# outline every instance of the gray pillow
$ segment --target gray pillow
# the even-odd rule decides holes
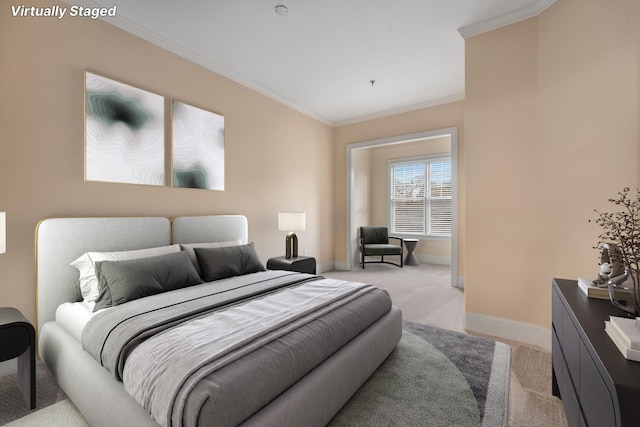
[[[98,279],[99,293],[94,310],[119,305],[132,300],[168,291],[202,283],[202,280],[193,266],[187,253],[180,252],[151,257],[119,261],[100,261],[95,263],[96,275]]]
[[[206,248],[223,247],[239,245],[243,244],[241,239],[237,239],[233,241],[212,242],[204,243],[200,243],[180,244],[181,249],[187,252],[197,272],[200,274],[200,269],[197,258],[195,253],[194,248]]]
[[[209,282],[222,279],[266,270],[257,255],[253,243],[250,244],[227,247],[211,248],[194,248],[200,267],[201,275],[205,282]]]

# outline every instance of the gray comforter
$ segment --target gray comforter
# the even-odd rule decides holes
[[[151,414],[159,424],[176,426],[215,425],[237,425],[267,404],[386,313],[392,305],[387,293],[367,285],[342,283],[305,274],[279,271],[268,271],[233,278],[158,295],[135,301],[104,311],[93,318],[83,332],[83,346],[118,379],[124,378],[125,387]],[[280,309],[277,318],[272,318],[270,304],[292,292],[316,292],[302,304],[293,297],[292,310]],[[225,333],[225,325],[240,324],[241,334]],[[320,296],[322,286],[333,289],[326,295]],[[228,317],[235,312],[246,312],[239,317]],[[222,333],[213,336],[215,329]],[[170,351],[180,346],[181,351]],[[256,322],[256,316],[264,316]]]

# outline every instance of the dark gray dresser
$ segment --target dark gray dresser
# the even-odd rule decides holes
[[[569,426],[611,427],[620,426],[640,426],[640,362],[626,360],[605,332],[605,322],[610,315],[624,316],[623,312],[615,308],[606,300],[589,298],[578,289],[577,281],[558,279],[554,279],[552,289],[552,356],[553,394],[562,399]]]

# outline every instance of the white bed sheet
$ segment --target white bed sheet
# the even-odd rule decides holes
[[[83,301],[74,303],[68,302],[62,304],[56,309],[55,319],[68,333],[78,341],[81,342],[82,331],[91,318],[96,314],[98,314],[93,312],[95,302],[88,302]]]

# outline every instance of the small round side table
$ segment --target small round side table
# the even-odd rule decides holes
[[[413,253],[418,242],[418,239],[403,239],[404,241],[407,252],[404,263],[406,265],[419,265],[418,261],[414,253]]]

